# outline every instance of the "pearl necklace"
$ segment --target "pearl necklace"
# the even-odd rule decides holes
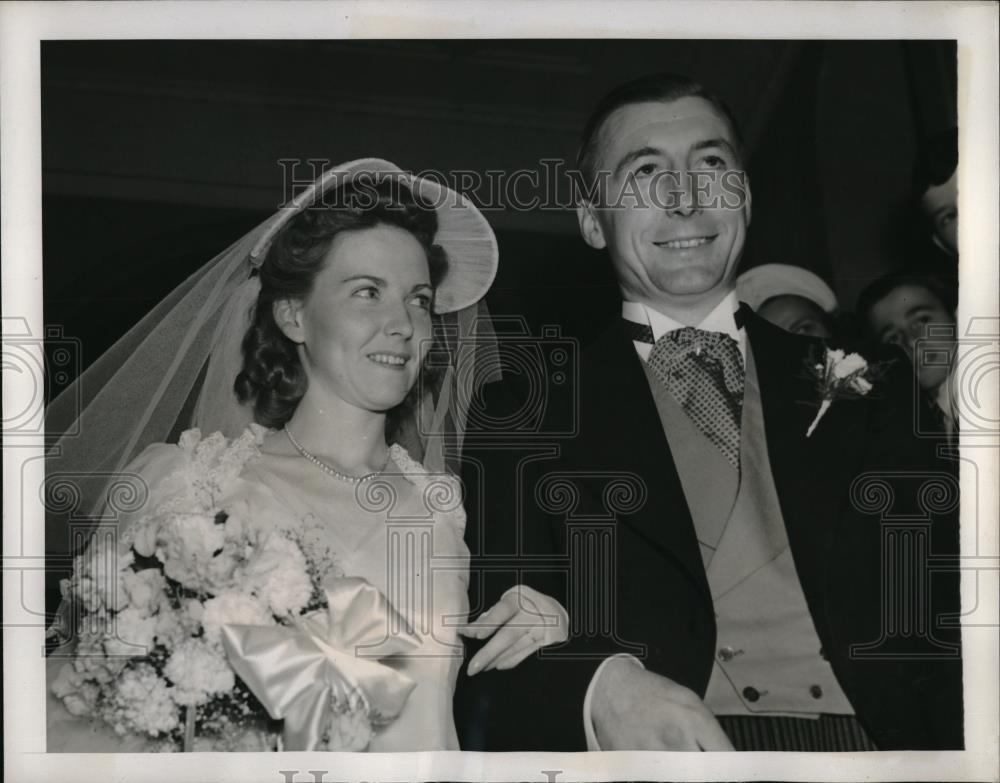
[[[386,454],[386,459],[382,466],[376,471],[360,476],[353,476],[342,472],[322,461],[311,453],[298,443],[286,426],[284,432],[293,446],[301,455],[332,477],[351,484],[359,484],[367,482],[381,475],[385,470],[388,464],[389,454]]]

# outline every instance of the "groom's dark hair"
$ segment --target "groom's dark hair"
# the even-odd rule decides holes
[[[729,107],[716,95],[699,83],[685,76],[666,72],[647,75],[618,86],[604,96],[597,104],[584,127],[577,155],[577,169],[582,175],[586,186],[592,186],[596,175],[596,163],[599,147],[601,130],[606,119],[619,108],[633,104],[651,102],[662,102],[667,103],[687,97],[697,97],[705,99],[720,113],[730,126],[739,159],[743,159],[742,139],[738,122]]]

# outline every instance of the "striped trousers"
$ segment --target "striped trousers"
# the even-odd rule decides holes
[[[877,750],[854,715],[835,715],[823,714],[817,719],[771,716],[719,715],[717,719],[737,751],[811,751],[830,752],[873,751]]]

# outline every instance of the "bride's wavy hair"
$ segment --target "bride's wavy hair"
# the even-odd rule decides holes
[[[243,368],[236,378],[234,388],[240,403],[252,402],[255,422],[267,427],[280,428],[291,418],[307,389],[308,381],[296,344],[283,333],[274,318],[274,303],[284,299],[304,299],[311,292],[335,236],[344,231],[387,225],[399,227],[413,235],[426,251],[431,287],[436,288],[447,272],[448,260],[444,249],[433,242],[438,227],[437,214],[397,178],[375,177],[361,175],[322,199],[335,205],[325,206],[322,202],[297,214],[276,235],[259,269],[261,288],[254,310],[251,324],[242,342]],[[387,412],[386,438],[394,438],[420,392],[436,387],[441,370],[424,361],[418,380],[401,404]]]

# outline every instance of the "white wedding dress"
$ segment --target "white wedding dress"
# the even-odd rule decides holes
[[[165,507],[182,507],[197,484],[203,490],[208,476],[218,509],[241,508],[243,513],[260,514],[276,525],[308,527],[316,545],[325,550],[334,576],[362,577],[380,590],[412,627],[421,643],[415,651],[381,661],[407,675],[416,683],[401,713],[388,725],[378,729],[367,750],[376,751],[458,750],[458,742],[452,712],[452,699],[464,648],[456,629],[467,620],[468,552],[463,539],[465,519],[459,485],[453,476],[430,474],[399,445],[392,445],[387,470],[377,480],[354,486],[331,477],[304,459],[262,453],[260,448],[268,430],[253,424],[238,438],[228,442],[218,433],[203,439],[196,430],[185,432],[179,445],[157,444],[150,447],[128,468],[146,481],[151,493],[144,510],[132,519]],[[106,726],[90,720],[72,717],[49,691],[48,751],[136,751],[156,749],[140,737],[118,737]],[[50,661],[50,683],[63,661]],[[131,520],[121,521],[126,538]]]

